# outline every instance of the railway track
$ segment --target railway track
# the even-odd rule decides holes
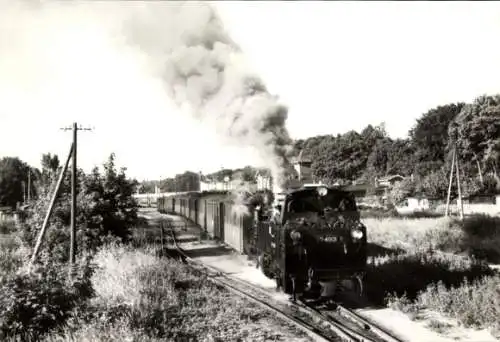
[[[204,264],[189,257],[178,244],[175,230],[172,221],[166,221],[167,234],[170,241],[170,245],[174,247],[174,251],[169,252],[168,256],[177,258],[206,273],[213,282],[240,296],[245,298],[273,312],[286,321],[291,323],[317,341],[378,342],[404,342],[380,327],[351,310],[339,305],[333,310],[322,310],[306,302],[291,303],[278,300],[266,289],[230,275],[218,268]]]

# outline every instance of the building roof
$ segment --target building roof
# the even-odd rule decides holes
[[[397,178],[402,179],[406,178],[398,174],[395,175],[390,175],[382,177],[379,179],[377,180],[380,182],[384,182],[391,181]]]
[[[367,183],[362,183],[360,184],[355,184],[349,185],[342,187],[343,190],[351,192],[358,191],[366,191],[372,187],[373,186]],[[376,192],[378,190],[382,190],[387,188],[387,186],[383,185],[379,185],[375,188]]]
[[[259,169],[256,173],[256,177],[260,176],[263,177],[270,177],[271,175],[271,174],[270,170],[266,169]]]

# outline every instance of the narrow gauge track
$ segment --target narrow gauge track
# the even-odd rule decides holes
[[[352,311],[339,305],[336,310],[320,310],[311,305],[304,302],[292,303],[280,302],[273,298],[271,293],[261,287],[234,277],[215,267],[204,264],[189,257],[178,245],[175,230],[171,220],[166,220],[172,246],[176,249],[174,253],[169,253],[169,257],[176,257],[196,268],[204,270],[212,281],[230,291],[272,311],[285,320],[295,325],[311,337],[318,341],[377,342],[403,342],[381,328]]]

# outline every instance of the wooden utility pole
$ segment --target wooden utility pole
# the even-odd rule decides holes
[[[449,207],[451,194],[451,190],[453,181],[453,173],[455,165],[455,156],[456,150],[454,149],[452,153],[452,163],[450,171],[450,177],[448,190],[447,197],[445,212],[445,216],[447,217],[449,213]]]
[[[56,187],[52,196],[52,198],[41,229],[37,240],[31,260],[31,265],[33,265],[40,248],[45,233],[49,218],[52,212],[55,202],[58,193],[66,171],[68,167],[69,161],[72,155],[73,151],[73,146],[72,144],[69,153],[64,166],[59,177]]]
[[[458,193],[457,206],[457,210],[459,210],[460,219],[463,219],[464,215],[463,210],[463,204],[461,191],[460,174],[459,161],[458,157],[455,151],[456,165],[456,169],[457,185]],[[455,149],[456,151],[456,147],[455,145]]]
[[[70,223],[71,221],[70,236],[70,256],[69,263],[70,267],[69,271],[71,276],[72,269],[75,262],[77,246],[76,241],[76,227],[77,205],[77,193],[76,189],[77,177],[77,134],[78,130],[85,130],[89,131],[93,129],[87,128],[78,127],[75,121],[72,126],[73,127],[62,128],[62,130],[72,130],[73,135],[72,152],[72,162],[71,185],[71,196],[72,200],[71,207],[71,216]]]
[[[461,189],[460,174],[459,160],[458,160],[456,144],[454,145],[452,156],[452,163],[450,173],[450,177],[448,190],[446,206],[445,211],[445,216],[448,216],[449,212],[449,207],[451,194],[451,190],[453,182],[453,173],[456,172],[458,197],[457,200],[457,209],[462,220],[464,216],[463,205]]]
[[[28,189],[27,198],[28,202],[30,202],[31,196],[30,197],[31,193],[31,171],[32,170],[28,169]]]

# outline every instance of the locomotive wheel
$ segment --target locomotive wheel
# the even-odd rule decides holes
[[[356,294],[357,295],[361,298],[364,294],[364,281],[360,275],[356,275],[352,280],[353,284],[353,287]]]
[[[276,289],[278,292],[281,288],[282,290],[282,280],[280,276],[276,276],[275,279],[276,285]]]
[[[256,268],[259,269],[262,267],[263,258],[263,254],[259,254],[256,259]]]
[[[281,287],[284,293],[288,294],[292,294],[292,290],[293,284],[289,274],[285,272],[280,278],[281,285],[282,285]]]
[[[271,269],[271,263],[270,256],[266,255],[267,254],[263,254],[259,257],[260,259],[259,265],[262,270],[263,274],[267,277],[271,279],[275,276],[274,275]]]

